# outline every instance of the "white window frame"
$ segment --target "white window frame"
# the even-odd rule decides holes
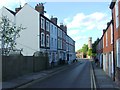
[[[58,31],[58,36],[61,37],[61,32],[59,28]]]
[[[45,35],[42,31],[41,36],[41,46],[45,46]]]
[[[104,35],[103,37],[103,49],[104,47]]]
[[[119,67],[120,69],[120,38],[116,40],[116,49],[117,61],[117,67]]]
[[[58,47],[60,50],[60,39],[58,37]]]
[[[118,0],[116,1],[116,5],[115,5],[115,12],[116,12],[116,28],[118,28],[119,24]],[[117,29],[116,29],[117,30]]]
[[[49,21],[46,20],[46,31],[49,31],[50,25]]]
[[[108,34],[106,30],[106,48],[108,45]]]
[[[111,44],[113,44],[113,25],[111,23]]]
[[[41,19],[41,28],[45,30],[45,20],[42,16]]]
[[[62,48],[62,39],[60,40],[61,44],[60,42],[61,46],[61,50]]]
[[[49,35],[46,35],[46,46],[49,47],[49,37],[50,39]]]

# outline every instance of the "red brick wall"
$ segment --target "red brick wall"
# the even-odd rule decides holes
[[[111,25],[109,25],[109,26],[103,37],[104,39],[104,44],[103,53],[111,52],[113,49],[113,45],[111,43]],[[108,46],[106,46],[106,32],[107,34]]]
[[[108,46],[106,46],[104,47],[104,52],[111,52],[113,50],[113,47],[111,43],[111,24],[107,30]],[[105,33],[105,38],[106,38],[106,33]],[[106,42],[105,42],[105,45],[106,45]],[[106,41],[106,40],[105,40]]]
[[[118,38],[120,38],[120,0],[119,2],[118,6],[119,4],[118,10],[119,8],[119,22],[118,33]]]
[[[105,33],[104,34],[103,39],[104,37],[103,41],[104,39],[104,44],[103,53],[106,53],[106,68],[105,66],[106,70],[106,73],[109,74],[109,67],[108,54],[109,52],[113,51],[113,44],[111,44],[111,24],[110,24],[107,29]],[[106,32],[107,34],[107,41],[108,43],[106,47]]]
[[[115,9],[115,5],[113,9],[113,13],[114,25],[114,46],[115,52],[114,50],[115,60],[115,64],[116,62],[116,41],[119,37],[120,38],[120,25],[119,26],[117,29],[116,26],[116,18]],[[115,77],[118,84],[120,85],[120,68],[117,68],[116,66],[116,76]],[[119,3],[119,7],[118,5],[119,9],[119,13],[118,11],[119,15],[119,21],[120,21],[120,13],[119,14],[120,10],[120,1]],[[119,25],[120,23],[120,22],[119,22]]]

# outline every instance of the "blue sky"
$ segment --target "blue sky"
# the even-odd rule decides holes
[[[44,6],[45,6],[45,11],[47,11],[47,13],[45,15],[50,18],[52,16],[58,17],[58,24],[61,23],[67,25],[68,29],[67,34],[72,37],[76,42],[76,50],[80,49],[83,45],[84,44],[88,44],[88,37],[92,37],[93,39],[93,43],[99,36],[99,39],[102,35],[102,30],[106,28],[107,21],[108,22],[109,22],[111,18],[111,12],[109,8],[109,7],[111,0],[109,0],[105,2],[92,2],[88,1],[84,2],[46,2]],[[5,6],[9,8],[10,9],[14,10],[15,7],[19,6],[20,2],[21,1],[22,7],[26,2],[27,1],[23,0],[4,0],[4,3],[3,0],[0,0],[1,4],[0,5],[0,9],[3,6]],[[34,8],[34,7],[38,2],[39,0],[36,2],[27,2],[28,3]]]

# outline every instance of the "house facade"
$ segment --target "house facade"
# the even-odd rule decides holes
[[[50,19],[49,19],[45,16],[44,15],[44,7],[42,3],[37,4],[35,7],[36,8],[31,7],[30,5],[26,3],[23,7],[16,8],[16,10],[13,15],[13,11],[9,10],[8,9],[4,7],[0,10],[1,16],[2,18],[2,14],[5,15],[7,15],[10,20],[11,18],[16,25],[17,26],[21,26],[26,29],[20,32],[20,37],[15,40],[17,44],[16,47],[18,49],[22,50],[22,54],[25,56],[36,56],[40,53],[38,52],[45,53],[47,52],[49,56],[49,63],[54,62],[57,64],[57,63],[60,59],[63,60],[67,61],[67,60],[69,56],[69,60],[74,60],[75,58],[75,42],[72,38],[67,35],[67,26],[63,25],[63,24],[59,26],[57,24],[57,18],[50,17],[52,18]],[[66,38],[67,36],[67,40]]]
[[[50,24],[50,60],[51,62],[49,63],[54,62],[55,66],[57,64],[58,60],[58,56],[57,45],[58,47],[57,43],[57,39],[58,35],[57,37],[58,29],[57,22],[57,18],[55,18],[51,17],[51,21],[52,21]],[[55,19],[55,20],[54,21],[54,19]]]
[[[113,75],[113,35],[112,22],[111,21],[107,23],[107,27],[105,33],[104,31],[103,40],[103,68],[105,72],[106,70],[106,72],[111,78]]]
[[[100,63],[100,67],[103,68],[103,34],[99,41],[96,47],[97,57],[99,59]]]
[[[63,52],[62,47],[63,49],[62,45],[63,41],[62,43],[62,30],[59,26],[58,28],[58,58],[59,60],[63,60]]]
[[[111,5],[110,3],[111,14],[113,22],[114,36],[114,55],[115,65],[114,63],[115,69],[115,80],[120,86],[120,0],[116,0],[114,1],[112,0]]]
[[[96,48],[97,52],[97,58],[99,59],[100,63],[100,67],[103,68],[103,69],[106,73],[107,74],[112,78],[113,78],[114,69],[113,64],[114,66],[113,61],[113,30],[112,19],[111,21],[107,23],[107,28],[103,30],[103,34],[97,45],[97,50]]]
[[[34,53],[32,52],[36,52],[40,50],[40,16],[38,11],[37,11],[29,5],[27,4],[26,4],[16,13],[15,17],[16,21],[16,24],[17,26],[22,25],[22,27],[23,27],[26,29],[20,32],[20,36],[16,41],[17,45],[16,46],[17,49],[23,49],[22,54],[26,56],[33,56]]]
[[[75,61],[76,55],[76,53],[74,53],[75,49],[75,42],[70,36],[69,39],[69,63],[71,63],[74,59]]]
[[[103,34],[99,42],[98,43],[96,49],[97,47],[97,53],[100,60],[100,63],[104,63],[101,65],[103,65],[103,69],[110,77],[120,85],[120,0],[112,0],[112,2],[110,4],[111,14],[112,20],[107,24],[107,28],[105,29]],[[101,60],[99,56],[100,56],[100,54],[101,52],[103,57],[102,61],[104,62],[101,62]],[[101,41],[104,44],[102,45],[100,44]],[[101,47],[99,46],[103,46],[104,47]],[[101,50],[103,51],[100,51]]]

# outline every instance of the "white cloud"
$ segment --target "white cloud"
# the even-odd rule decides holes
[[[2,8],[4,6],[10,9],[14,9],[12,7],[20,5],[23,6],[26,2],[26,0],[0,0],[0,5],[1,3],[0,8]]]
[[[110,21],[109,15],[108,17],[106,13],[99,12],[95,12],[87,15],[83,13],[79,13],[72,17],[68,17],[64,19],[64,23],[67,25],[68,31],[68,35],[70,35],[76,42],[76,46],[76,47],[80,47],[78,46],[77,45],[81,45],[85,43],[87,43],[87,39],[89,36],[93,36],[97,35],[96,36],[101,34],[101,31],[106,28],[106,25],[108,21]],[[98,36],[100,37],[102,36]],[[77,48],[76,49],[77,51]]]
[[[46,13],[43,14],[48,18],[50,18],[50,15]]]
[[[106,14],[104,13],[98,12],[96,12],[89,15],[85,15],[84,13],[79,13],[74,16],[70,22],[70,18],[69,17],[65,19],[64,20],[64,21],[67,25],[68,29],[74,28],[78,28],[85,27],[88,29],[92,29],[91,30],[94,28],[97,28],[100,29],[98,28],[100,24],[100,26],[104,26],[105,23],[102,23],[107,21],[107,19],[108,19]]]
[[[82,48],[83,44],[87,44],[87,38],[89,37],[85,36],[81,36],[79,35],[77,36],[72,38],[74,39],[76,43],[75,44],[75,50],[79,50],[78,49]]]
[[[68,35],[72,36],[70,35],[77,35],[75,34],[79,33],[80,30],[76,29],[72,30],[70,30],[68,31]]]
[[[81,36],[80,35],[72,37],[75,41],[83,40],[87,39],[87,36]]]

